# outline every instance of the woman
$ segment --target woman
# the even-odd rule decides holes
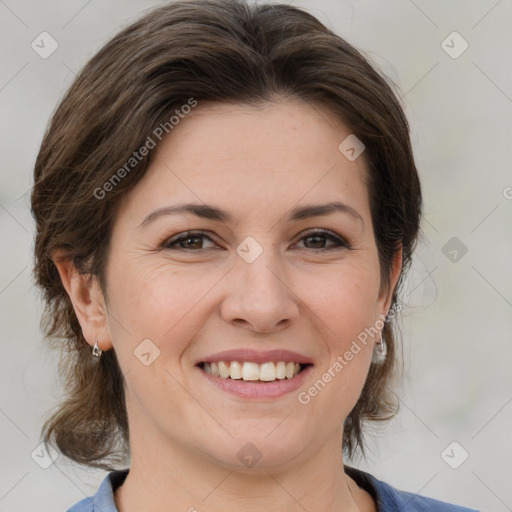
[[[176,2],[153,10],[112,39],[84,68],[54,113],[35,165],[32,211],[36,220],[35,273],[47,301],[45,332],[70,351],[62,366],[67,373],[68,397],[43,426],[44,440],[78,463],[111,471],[94,495],[68,509],[73,512],[94,511],[112,512],[200,510],[358,511],[470,510],[398,490],[342,462],[360,449],[364,454],[363,427],[367,421],[390,419],[397,409],[389,385],[395,367],[396,345],[393,322],[399,291],[418,236],[421,211],[421,192],[404,114],[389,85],[356,50],[309,14],[287,5],[250,5],[234,0]]]

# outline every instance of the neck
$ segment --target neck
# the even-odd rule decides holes
[[[293,466],[259,469],[255,466],[242,472],[224,467],[208,459],[202,454],[198,454],[179,446],[171,445],[167,439],[167,449],[161,449],[162,444],[156,442],[152,447],[145,445],[142,439],[138,439],[137,432],[130,431],[131,460],[129,473],[124,483],[114,495],[118,512],[133,512],[146,509],[155,512],[191,511],[230,512],[238,511],[253,512],[264,510],[271,512],[303,512],[307,510],[335,510],[353,512],[367,510],[368,496],[344,473],[343,466],[340,429],[314,456],[304,457],[298,456]]]

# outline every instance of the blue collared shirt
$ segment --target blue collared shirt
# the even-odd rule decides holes
[[[476,510],[449,504],[434,499],[403,491],[398,490],[386,483],[379,480],[367,473],[357,469],[345,466],[346,473],[361,487],[371,494],[377,505],[378,512],[480,512]],[[129,470],[112,471],[103,479],[96,493],[92,496],[84,499],[72,506],[67,512],[118,512],[114,500],[114,491],[124,482]]]

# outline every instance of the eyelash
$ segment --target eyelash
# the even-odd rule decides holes
[[[309,249],[309,250],[318,252],[334,250],[338,250],[342,248],[350,249],[350,245],[342,238],[330,231],[325,229],[316,229],[305,234],[299,241],[301,241],[306,238],[318,236],[334,241],[337,245],[325,248]],[[199,238],[203,237],[213,242],[211,238],[202,231],[188,231],[190,232],[185,232],[176,237],[172,237],[164,242],[161,247],[165,249],[189,251],[194,252],[201,250],[202,249],[178,248],[172,246],[174,245],[192,238]]]

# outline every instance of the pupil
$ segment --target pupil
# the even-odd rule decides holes
[[[322,236],[310,236],[312,237],[307,237],[311,240],[316,240],[316,242],[319,242],[320,240],[320,246],[314,247],[317,248],[322,248],[322,244],[323,238]]]
[[[196,240],[196,241],[201,239],[201,237],[195,236],[191,237],[189,237],[183,240],[182,243],[187,244],[192,240]],[[200,242],[199,245],[202,245]],[[194,245],[193,242],[192,245]],[[197,246],[196,248],[198,248]],[[199,248],[201,248],[200,246]]]

